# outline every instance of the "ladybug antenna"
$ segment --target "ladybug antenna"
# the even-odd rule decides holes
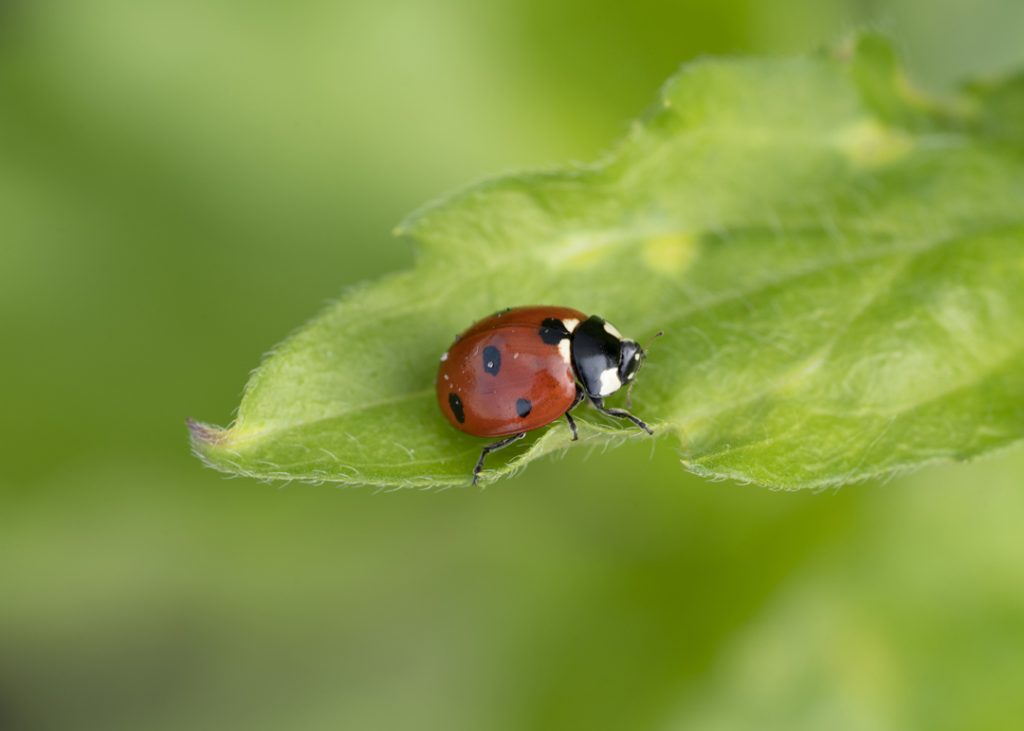
[[[630,381],[626,389],[626,398],[625,402],[627,410],[628,409],[632,408],[631,391],[635,381]],[[642,348],[645,354],[651,343],[658,338],[664,335],[664,332],[659,330],[647,341],[647,345]]]

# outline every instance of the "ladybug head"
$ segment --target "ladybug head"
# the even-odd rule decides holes
[[[646,353],[636,341],[623,339],[620,343],[618,374],[620,380],[623,385],[631,383],[636,376],[637,372],[645,360]]]
[[[591,398],[602,398],[616,392],[633,381],[645,358],[645,352],[636,341],[623,338],[616,328],[595,314],[583,322],[572,332],[572,361],[575,374]]]

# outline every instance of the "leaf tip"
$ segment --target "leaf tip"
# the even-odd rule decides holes
[[[205,448],[218,445],[225,437],[227,430],[215,426],[202,423],[188,416],[185,421],[189,432],[191,441],[193,446],[198,452]]]

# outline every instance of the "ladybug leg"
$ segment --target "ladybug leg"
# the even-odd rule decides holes
[[[476,485],[478,480],[479,475],[482,470],[484,461],[487,455],[492,452],[501,449],[526,436],[526,432],[522,432],[485,446],[481,452],[480,456],[473,471],[472,485]]]
[[[585,392],[577,383],[576,388],[576,395],[572,404],[564,414],[572,434],[571,441],[578,441],[578,436],[577,427],[575,422],[570,413],[585,397]]]
[[[627,411],[622,409],[605,407],[602,398],[591,398],[591,401],[597,410],[604,414],[617,418],[627,419],[651,435],[654,433],[645,422]]]

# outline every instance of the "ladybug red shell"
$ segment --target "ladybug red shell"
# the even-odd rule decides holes
[[[522,438],[527,433],[565,416],[575,441],[578,433],[570,411],[586,397],[601,413],[629,420],[649,433],[653,433],[642,420],[623,410],[604,407],[603,398],[632,382],[645,358],[644,350],[634,341],[623,338],[614,327],[598,316],[589,316],[572,308],[548,306],[528,306],[504,310],[478,322],[462,333],[442,356],[436,382],[438,404],[447,419],[457,429],[479,437],[506,437],[485,447],[472,474],[475,484],[487,454]]]

